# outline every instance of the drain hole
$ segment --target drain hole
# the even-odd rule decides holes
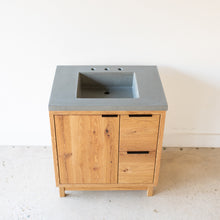
[[[108,68],[103,69],[107,71],[110,69]]]
[[[107,95],[111,93],[109,91],[105,91],[105,92],[103,93]]]
[[[118,68],[119,71],[122,71],[124,69],[122,68]]]
[[[97,68],[91,68],[92,72],[93,71]]]

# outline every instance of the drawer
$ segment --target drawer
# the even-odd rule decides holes
[[[120,152],[119,155],[119,183],[153,183],[154,170],[155,162],[155,152],[126,152]]]
[[[158,135],[158,134],[160,115],[122,115],[120,119],[120,151],[130,151],[135,150],[140,151],[145,150],[152,151],[156,150]]]

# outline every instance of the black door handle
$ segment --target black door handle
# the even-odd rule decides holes
[[[102,117],[118,117],[118,115],[104,115],[106,114],[102,115]]]
[[[149,151],[127,151],[127,154],[149,154]]]
[[[139,114],[141,115],[133,114],[129,114],[129,117],[152,117],[152,114]]]

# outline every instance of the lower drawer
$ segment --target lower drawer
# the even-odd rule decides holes
[[[155,162],[155,152],[135,152],[130,151],[126,152],[120,152],[119,155],[119,178],[118,183],[153,183],[154,172]]]

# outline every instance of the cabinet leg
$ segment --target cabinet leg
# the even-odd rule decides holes
[[[150,197],[148,196],[153,196],[153,192],[154,188],[152,187],[148,187],[147,192],[147,196]]]
[[[59,191],[60,197],[65,197],[65,188],[63,187],[59,187]]]

